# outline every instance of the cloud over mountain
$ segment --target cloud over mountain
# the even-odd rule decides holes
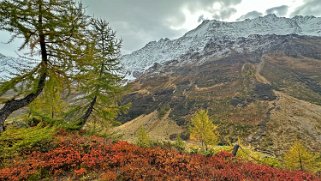
[[[107,21],[111,22],[111,26],[118,31],[124,41],[124,47],[125,51],[130,51],[138,47],[142,47],[146,42],[164,37],[177,37],[187,31],[186,29],[174,29],[171,27],[179,27],[186,22],[186,13],[190,13],[192,14],[199,11],[206,12],[213,14],[214,17],[218,19],[223,20],[227,18],[237,10],[230,8],[234,5],[241,3],[241,0],[201,0],[197,1],[191,0],[170,0],[154,1],[144,0],[134,1],[130,0],[114,1],[101,1],[98,3],[94,3],[84,0],[83,3],[89,8],[89,13],[102,18],[108,17]],[[215,6],[224,7],[224,8],[215,9]]]
[[[321,16],[321,4],[320,0],[304,0],[304,4],[296,8],[296,10],[291,14],[292,16],[299,15],[308,15]]]
[[[263,15],[261,12],[256,11],[252,11],[250,12],[249,12],[243,15],[239,18],[237,20],[239,21],[247,19],[253,19]]]
[[[286,5],[281,5],[283,6],[274,7],[266,10],[266,14],[274,14],[278,16],[285,16],[287,14],[288,10],[289,7]]]

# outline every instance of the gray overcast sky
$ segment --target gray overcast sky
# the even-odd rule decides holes
[[[186,32],[194,28],[205,19],[214,19],[226,21],[234,21],[261,16],[272,13],[280,16],[291,17],[297,15],[308,15],[321,16],[321,0],[77,0],[82,2],[87,8],[87,13],[96,17],[106,19],[117,33],[117,36],[123,40],[123,53],[129,53],[142,47],[150,41],[157,40],[166,37],[171,39],[180,37]],[[19,42],[15,42],[10,45],[0,43],[1,53],[10,56],[16,56],[16,50]],[[0,31],[0,42],[5,42],[8,38],[8,34]]]

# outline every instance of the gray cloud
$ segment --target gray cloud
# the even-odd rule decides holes
[[[266,14],[274,14],[278,16],[285,16],[287,14],[288,10],[288,6],[286,5],[281,5],[283,6],[274,7],[266,10]]]
[[[247,19],[253,19],[263,15],[261,12],[256,11],[252,11],[247,13],[246,14],[241,16],[241,17],[237,19],[239,21]]]
[[[123,49],[125,53],[138,49],[145,45],[147,42],[165,37],[173,38],[181,35],[187,31],[185,30],[174,30],[170,28],[174,26],[178,27],[184,23],[186,18],[183,12],[183,8],[188,9],[191,13],[201,10],[209,12],[216,15],[217,19],[221,19],[223,20],[228,18],[237,11],[230,7],[241,2],[241,0],[197,0],[199,1],[191,0],[162,0],[158,1],[144,0],[107,0],[103,1],[81,0],[88,8],[87,13],[96,17],[100,17],[106,19],[114,30],[116,30],[117,35],[123,39]],[[223,8],[217,12],[213,10],[213,3],[219,3]]]
[[[222,20],[229,18],[232,14],[236,13],[238,11],[234,8],[225,8],[223,9],[217,13],[218,14],[213,15],[213,19]]]
[[[204,15],[200,15],[202,16],[199,16],[198,21],[199,22],[201,22],[205,20]]]
[[[308,15],[321,16],[321,4],[320,0],[304,0],[304,4],[296,9],[291,15],[291,16],[300,15]]]

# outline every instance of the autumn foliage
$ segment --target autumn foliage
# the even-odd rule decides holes
[[[8,166],[0,169],[0,180],[24,180],[32,178],[36,180],[44,178],[63,179],[77,179],[86,176],[87,179],[112,180],[197,180],[299,180],[321,180],[311,174],[300,171],[289,171],[251,163],[239,160],[233,157],[230,153],[222,152],[210,157],[196,154],[191,155],[178,152],[174,150],[167,150],[159,148],[142,148],[122,141],[114,143],[103,138],[94,136],[90,137],[85,137],[77,135],[70,135],[66,133],[60,133],[57,139],[56,146],[49,151],[40,152],[38,151],[24,156],[24,159],[17,159]]]

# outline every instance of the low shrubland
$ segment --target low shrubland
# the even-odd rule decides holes
[[[46,138],[51,144],[42,144],[41,149],[36,149],[38,144],[21,144],[30,146],[23,147],[19,150],[20,154],[10,158],[11,161],[1,166],[0,171],[0,180],[33,180],[50,179],[69,180],[67,179],[88,180],[96,179],[103,180],[137,180],[141,179],[146,180],[191,180],[196,179],[213,180],[320,180],[319,178],[310,173],[299,171],[291,171],[264,165],[257,164],[234,157],[229,153],[225,151],[217,152],[212,155],[191,154],[185,153],[170,149],[163,149],[159,147],[141,147],[122,141],[115,142],[110,139],[96,136],[90,136],[77,132],[70,133],[62,130],[55,131],[55,138]],[[22,151],[29,148],[36,148],[32,151],[24,152]],[[51,132],[48,127],[42,131]],[[40,131],[38,135],[43,135]],[[5,136],[1,134],[1,139]]]

